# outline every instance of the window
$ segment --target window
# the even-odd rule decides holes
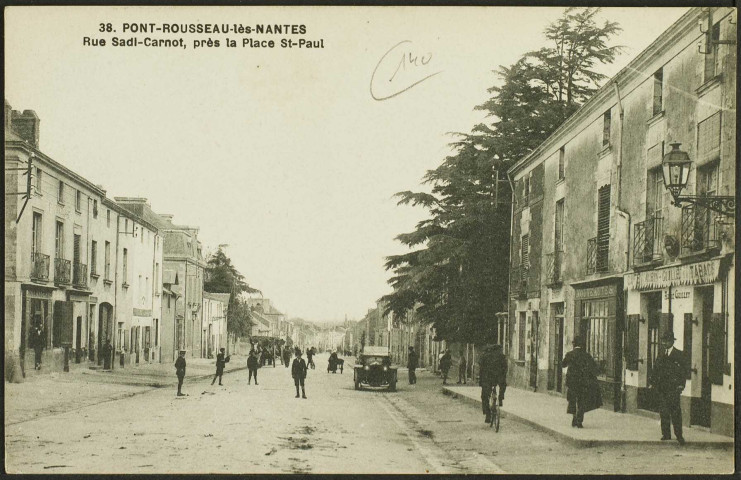
[[[562,251],[563,247],[563,233],[564,211],[564,199],[560,199],[560,200],[556,202],[555,214],[555,218],[554,225],[555,223],[554,240],[554,251],[558,252]]]
[[[704,81],[707,82],[713,79],[719,72],[719,64],[718,45],[712,42],[720,41],[720,22],[713,24],[710,34],[710,38],[711,42],[705,46],[704,64]]]
[[[41,248],[42,230],[42,214],[38,212],[33,212],[32,227],[32,253],[36,253],[40,252]]]
[[[81,249],[80,245],[81,241],[81,235],[73,234],[73,262],[76,266],[81,263]]]
[[[64,225],[62,221],[57,221],[56,224],[55,250],[56,258],[64,259]]]
[[[155,347],[158,346],[158,333],[159,333],[158,329],[159,325],[159,321],[158,319],[154,319],[154,345]]]
[[[41,169],[37,167],[36,169],[35,188],[35,192],[38,196],[42,194],[42,171]]]
[[[171,295],[168,294],[167,297],[167,308],[170,309],[171,309]]]
[[[518,333],[518,360],[525,361],[525,355],[526,323],[526,312],[519,312]]]
[[[558,177],[558,180],[563,180],[565,177],[565,146],[562,146],[559,151]]]
[[[81,212],[82,197],[82,193],[80,190],[76,190],[75,204],[75,208],[77,212]]]
[[[110,270],[110,261],[111,257],[110,253],[110,242],[105,240],[104,251],[104,279],[111,281]]]
[[[128,285],[128,252],[126,248],[124,248],[123,251],[122,273],[122,277],[123,283],[124,284]]]
[[[97,275],[97,243],[94,239],[91,243],[90,264],[90,271],[91,275]]]
[[[96,218],[97,220],[98,214],[98,202],[96,198],[94,201],[93,199],[93,218]]]
[[[698,168],[698,180],[697,191],[698,195],[709,196],[715,196],[718,192],[718,162]]]
[[[603,116],[603,141],[602,143],[603,147],[610,145],[611,117],[611,110],[607,110]]]
[[[530,267],[529,260],[529,234],[527,234],[522,236],[521,241],[521,268],[526,270]]]
[[[160,271],[159,267],[159,263],[155,263],[155,269],[154,276],[155,274],[154,281],[154,285],[155,291],[158,295],[159,293],[160,286],[159,275],[159,271]]]
[[[111,220],[111,213],[110,209],[107,209],[107,221],[106,219],[107,224],[107,228],[110,228]]]
[[[62,204],[64,204],[64,185],[63,181],[59,180],[58,191],[58,202]]]
[[[529,204],[530,186],[530,179],[529,175],[524,178],[523,185],[523,197],[524,203],[525,205]]]
[[[698,162],[705,162],[719,157],[721,138],[721,112],[719,111],[698,124]]]
[[[587,350],[597,363],[600,370],[600,374],[610,377],[614,376],[615,368],[614,340],[616,337],[614,316],[610,315],[608,304],[610,300],[593,300],[582,302],[582,320],[583,324],[586,329],[585,336],[585,341]]]
[[[654,75],[653,90],[653,107],[652,114],[657,115],[663,111],[663,68],[657,71]]]
[[[144,230],[143,226],[141,229],[140,242],[141,243],[143,244],[144,242],[145,233],[148,233]]]
[[[124,232],[128,233],[128,219],[125,219],[125,225]]]

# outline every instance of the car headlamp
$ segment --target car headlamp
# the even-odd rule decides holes
[[[383,369],[385,371],[389,370],[388,369],[388,367],[384,366]]]
[[[367,365],[363,368],[366,370],[370,370],[370,366]]]

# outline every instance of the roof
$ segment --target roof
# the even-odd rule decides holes
[[[364,346],[362,353],[363,355],[374,356],[389,356],[389,347],[383,346]]]

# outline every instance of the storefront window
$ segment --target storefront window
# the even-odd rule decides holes
[[[615,337],[615,324],[614,317],[609,316],[608,300],[592,300],[582,302],[582,319],[585,330],[585,340],[587,350],[597,363],[599,367],[601,375],[612,376],[615,369],[614,360],[613,344]]]

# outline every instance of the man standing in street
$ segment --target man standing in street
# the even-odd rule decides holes
[[[227,364],[230,360],[230,357],[225,357],[225,348],[220,348],[220,352],[217,356],[216,363],[216,372],[214,377],[212,381],[213,386],[218,376],[220,387],[222,384],[222,377],[226,362]]]
[[[292,377],[293,377],[296,390],[296,394],[295,398],[299,398],[299,385],[301,388],[302,398],[306,399],[305,388],[305,380],[307,373],[307,364],[301,356],[301,350],[297,348],[295,351],[295,358],[292,364]]]
[[[30,340],[31,345],[34,350],[35,358],[35,370],[41,370],[42,352],[44,346],[45,340],[44,342],[43,328],[40,319],[38,319],[31,331]]]
[[[288,368],[290,361],[290,350],[288,347],[284,347],[282,354],[283,356],[283,363],[285,368]]]
[[[186,363],[185,356],[186,350],[180,350],[179,355],[175,363],[176,373],[178,380],[178,389],[177,396],[186,396],[181,391],[186,371]]]
[[[567,353],[562,361],[562,367],[568,368],[566,379],[568,407],[566,412],[572,414],[572,427],[583,428],[583,419],[586,412],[599,408],[602,404],[601,392],[597,381],[598,367],[596,363],[589,353],[585,351],[581,337],[577,336],[572,340],[573,350]]]
[[[108,338],[102,348],[101,354],[103,357],[103,368],[106,370],[110,370],[111,368],[113,348],[111,343],[110,338]]]
[[[658,356],[651,375],[651,387],[658,393],[662,436],[663,441],[671,439],[671,428],[672,424],[675,435],[680,445],[684,445],[685,441],[683,437],[682,424],[682,414],[680,404],[680,396],[685,387],[687,368],[686,358],[683,352],[673,347],[675,339],[672,331],[666,331],[661,338],[662,350]]]
[[[409,346],[408,363],[408,370],[409,384],[416,384],[416,373],[415,371],[418,367],[418,355],[413,346]]]
[[[255,381],[255,385],[258,385],[257,378],[257,370],[259,366],[259,363],[256,351],[252,349],[249,354],[247,362],[248,372],[249,377],[248,378],[248,384],[250,384],[253,376]]]
[[[491,412],[489,408],[489,398],[494,385],[498,385],[498,392],[497,394],[499,407],[503,405],[504,395],[506,388],[506,379],[508,368],[507,358],[502,352],[502,345],[486,345],[483,350],[480,359],[480,367],[479,384],[481,388],[482,409],[485,416],[485,423],[491,422]]]
[[[446,385],[450,367],[452,366],[452,361],[450,353],[448,349],[446,349],[443,354],[440,360],[440,369],[442,373],[443,381],[443,385]]]

